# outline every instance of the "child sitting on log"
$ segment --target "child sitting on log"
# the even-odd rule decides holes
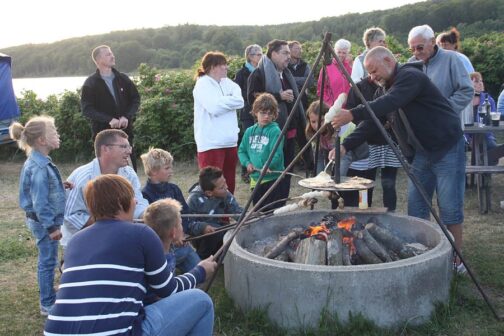
[[[190,213],[210,215],[201,218],[197,218],[198,222],[192,228],[194,235],[200,235],[214,232],[216,228],[229,224],[229,217],[220,217],[216,216],[212,219],[211,215],[228,214],[235,214],[237,218],[243,211],[232,194],[228,190],[227,185],[221,169],[211,166],[201,168],[199,175],[199,183],[195,187],[191,189],[187,201]],[[203,260],[216,253],[223,243],[224,231],[196,240],[194,244],[199,255]]]
[[[147,199],[150,204],[158,200],[167,198],[177,200],[182,206],[182,214],[189,214],[189,208],[179,187],[175,184],[169,182],[173,174],[173,158],[171,154],[164,150],[156,148],[150,148],[148,152],[142,155],[141,158],[145,172],[148,177],[146,184],[142,190],[143,196]],[[188,272],[194,268],[198,263],[200,259],[190,244],[182,242],[183,236],[180,240],[174,241],[169,252],[175,257],[172,261],[182,273]],[[183,233],[193,235],[192,227],[197,224],[187,218],[182,218]]]
[[[270,155],[277,140],[281,135],[281,131],[278,125],[275,121],[278,116],[278,105],[275,98],[270,93],[263,93],[256,98],[253,104],[251,113],[253,114],[257,122],[246,130],[238,150],[238,154],[241,164],[246,167],[251,179],[250,185],[251,189],[255,189],[253,196],[253,204],[255,205],[271,187],[279,177],[284,168],[283,138],[277,148],[267,171],[260,184],[257,184],[258,179]],[[283,179],[263,202],[265,211],[278,208],[285,205],[286,201],[278,201],[287,198],[289,193],[289,186]]]

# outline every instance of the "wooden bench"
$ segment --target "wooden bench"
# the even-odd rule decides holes
[[[491,209],[491,174],[504,174],[504,166],[474,166],[470,165],[466,167],[466,174],[477,174],[477,185],[478,193],[479,209],[481,214],[486,213]]]
[[[466,166],[466,173],[469,174],[504,174],[504,166],[500,166],[496,165],[498,166]]]

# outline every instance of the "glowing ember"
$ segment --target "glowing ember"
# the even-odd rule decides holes
[[[309,226],[309,228],[303,232],[308,237],[317,236],[318,239],[327,240],[327,235],[330,234],[330,230],[323,224],[316,226]]]
[[[344,229],[350,232],[353,226],[356,222],[356,218],[352,216],[338,222],[337,225],[338,228]]]

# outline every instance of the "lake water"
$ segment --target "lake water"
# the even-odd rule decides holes
[[[14,92],[18,98],[22,96],[22,91],[30,90],[36,93],[38,98],[45,99],[52,94],[62,94],[65,90],[74,91],[78,88],[81,88],[84,82],[87,77],[75,76],[77,77],[56,77],[34,78],[14,78],[13,81]]]

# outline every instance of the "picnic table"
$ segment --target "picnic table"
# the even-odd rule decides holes
[[[474,152],[474,165],[470,165],[466,166],[466,173],[476,175],[476,181],[480,214],[488,213],[491,208],[491,174],[504,174],[504,166],[492,166],[488,164],[488,152],[485,133],[491,132],[495,133],[504,132],[504,122],[501,121],[499,126],[485,126],[481,127],[477,125],[473,126],[467,126],[464,128],[464,132],[472,135],[471,140],[471,147]]]

